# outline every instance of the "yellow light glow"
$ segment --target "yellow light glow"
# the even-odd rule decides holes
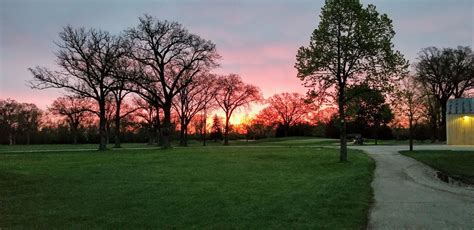
[[[469,116],[463,116],[463,120],[465,121],[469,120]]]

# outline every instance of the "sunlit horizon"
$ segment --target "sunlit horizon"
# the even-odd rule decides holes
[[[319,22],[318,13],[324,1],[279,1],[270,3],[269,1],[216,2],[212,1],[186,1],[177,3],[169,1],[134,2],[131,10],[131,2],[119,1],[111,5],[106,2],[96,3],[92,8],[88,2],[28,1],[1,1],[0,48],[0,98],[12,98],[21,102],[35,103],[42,109],[46,109],[55,98],[64,94],[63,90],[31,90],[27,83],[32,77],[27,68],[38,65],[56,69],[54,54],[58,48],[54,45],[62,28],[67,25],[101,28],[116,33],[136,24],[139,16],[148,13],[163,20],[171,20],[181,23],[192,32],[216,43],[218,52],[222,57],[220,64],[213,72],[222,74],[233,73],[240,75],[246,82],[260,87],[265,98],[284,92],[297,92],[305,95],[307,89],[302,86],[294,68],[296,52],[299,46],[307,45],[311,32]],[[394,23],[396,33],[395,40],[395,48],[400,50],[412,64],[415,60],[416,54],[425,46],[453,47],[460,45],[473,45],[472,1],[459,1],[454,4],[443,1],[419,1],[395,2],[383,1],[364,1],[364,5],[373,2],[382,13],[387,13]],[[239,111],[231,122],[236,122],[247,113],[253,115],[264,106],[253,105],[251,111]],[[101,17],[85,17],[90,13]]]

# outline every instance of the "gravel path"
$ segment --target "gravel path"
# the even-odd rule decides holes
[[[402,150],[406,150],[407,146],[359,146],[351,147],[366,151],[376,162],[375,176],[372,185],[374,189],[375,201],[370,214],[369,229],[474,229],[474,188],[457,186],[443,182],[436,178],[436,171],[429,167],[411,158],[398,154]],[[474,150],[474,147],[460,146],[444,146],[429,145],[425,146],[415,146],[415,149],[431,149]]]

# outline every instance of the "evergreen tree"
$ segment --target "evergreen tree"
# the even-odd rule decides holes
[[[213,118],[213,121],[211,129],[212,129],[211,134],[211,139],[213,139],[216,143],[217,141],[218,140],[222,140],[223,136],[222,131],[222,123],[220,118],[219,118],[216,113]]]

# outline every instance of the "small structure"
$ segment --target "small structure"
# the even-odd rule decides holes
[[[447,118],[446,122],[447,142],[448,145],[474,145],[474,98],[460,98],[456,99],[452,99],[448,100],[447,105]]]
[[[352,140],[353,144],[358,145],[363,145],[363,139],[362,134],[354,133],[352,134],[347,134],[346,138],[350,140]]]

